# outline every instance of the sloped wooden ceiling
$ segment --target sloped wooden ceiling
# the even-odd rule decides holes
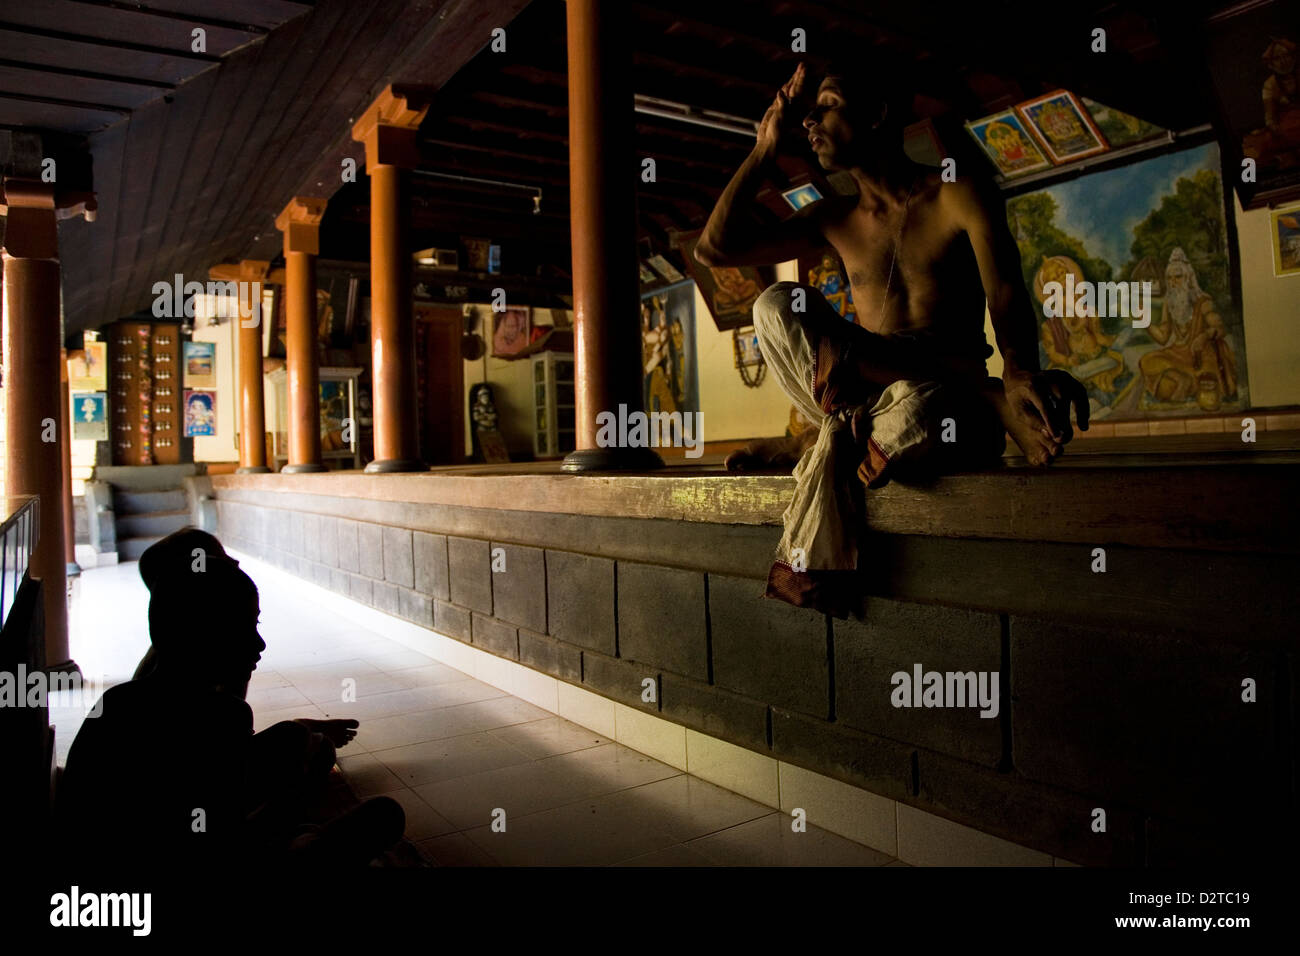
[[[351,122],[389,82],[442,85],[489,40],[492,27],[509,23],[528,0],[225,0],[146,0],[136,3],[77,0],[23,0],[0,11],[0,128],[84,134],[88,139],[99,206],[97,221],[67,220],[60,224],[65,327],[70,343],[84,330],[149,306],[153,283],[179,273],[202,281],[212,263],[231,258],[273,258],[281,247],[273,218],[294,194],[318,190],[325,196],[337,189],[341,156],[360,157],[349,137]],[[204,28],[206,53],[193,52],[193,28]]]

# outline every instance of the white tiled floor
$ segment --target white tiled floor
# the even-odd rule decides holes
[[[688,774],[515,697],[317,606],[305,584],[299,589],[279,576],[261,591],[262,634],[268,646],[248,693],[258,730],[289,717],[352,716],[362,721],[356,740],[341,750],[339,764],[358,796],[385,794],[399,801],[407,812],[407,836],[430,862],[442,865],[824,865],[879,866],[894,862],[891,857],[808,824],[806,833],[793,832],[789,815]],[[97,690],[128,679],[147,646],[147,594],[134,563],[83,571],[73,604],[72,653]],[[83,715],[77,708],[52,709],[61,764]],[[345,682],[355,682],[355,702],[343,703]],[[685,766],[685,751],[661,756]]]

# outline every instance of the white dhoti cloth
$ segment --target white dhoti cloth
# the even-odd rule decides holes
[[[813,287],[783,281],[768,288],[755,303],[753,314],[762,355],[775,378],[803,416],[820,430],[814,445],[806,451],[794,470],[795,493],[783,517],[784,531],[768,581],[767,595],[842,616],[857,607],[858,542],[862,529],[860,483],[875,487],[910,470],[937,471],[963,463],[986,463],[996,459],[1005,448],[1005,434],[991,407],[977,395],[990,349],[982,336],[959,343],[925,329],[881,337],[842,318]],[[929,363],[951,367],[953,375],[942,382],[901,380],[882,387],[853,377],[851,358],[869,350],[917,349]],[[845,372],[837,377],[831,374],[837,360],[843,360]]]

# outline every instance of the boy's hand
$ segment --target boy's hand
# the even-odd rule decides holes
[[[313,732],[321,734],[337,748],[343,747],[355,737],[359,722],[355,719],[338,719],[320,720],[305,718],[300,718],[295,721]]]
[[[758,125],[756,149],[767,157],[774,156],[783,138],[803,117],[794,115],[802,103],[806,76],[806,66],[800,62],[791,78],[778,92],[776,98]]]

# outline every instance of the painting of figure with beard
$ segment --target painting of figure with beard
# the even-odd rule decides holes
[[[1094,421],[1190,416],[1235,411],[1250,406],[1241,310],[1232,292],[1219,149],[1209,143],[1061,183],[1007,201],[1008,222],[1019,247],[1025,281],[1038,308],[1040,360],[1044,368],[1066,369],[1086,387]],[[1106,314],[1094,305],[1051,316],[1044,287],[1068,279],[1071,288],[1106,283],[1150,283],[1146,316]]]

